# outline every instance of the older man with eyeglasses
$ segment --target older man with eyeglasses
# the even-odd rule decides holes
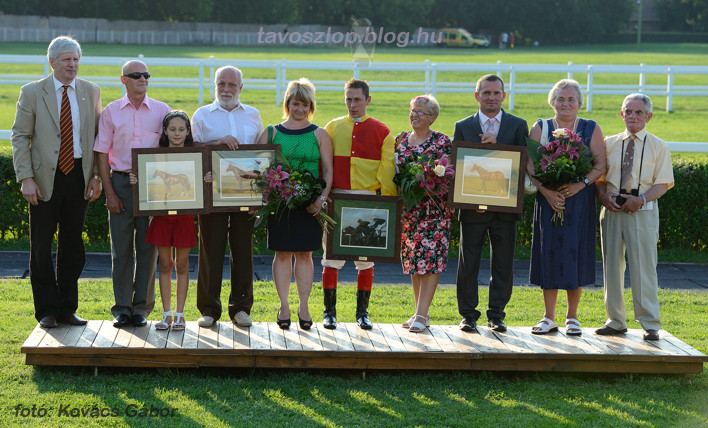
[[[132,170],[131,148],[156,148],[162,131],[162,120],[171,110],[168,105],[147,96],[150,74],[145,63],[133,59],[123,65],[120,79],[126,89],[126,95],[108,104],[101,117],[98,134],[94,150],[98,156],[100,174],[104,184],[109,220],[112,261],[112,274],[115,303],[111,310],[115,318],[113,322],[115,327],[122,327],[131,323],[136,326],[146,326],[147,317],[154,307],[154,285],[157,257],[157,249],[144,241],[151,217],[133,217],[132,189],[128,175]]]

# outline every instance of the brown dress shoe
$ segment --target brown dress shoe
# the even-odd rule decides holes
[[[74,313],[73,314],[67,315],[60,318],[59,317],[59,322],[71,325],[85,325],[87,324],[87,320],[85,320],[79,317]]]
[[[58,326],[56,318],[52,315],[50,315],[43,317],[39,322],[40,326],[43,328],[55,328]]]
[[[628,331],[627,328],[619,329],[615,329],[609,326],[610,325],[606,325],[602,327],[595,330],[595,334],[600,335],[617,335],[626,333]]]
[[[654,340],[659,340],[660,338],[657,330],[653,329],[647,329],[643,337],[643,339],[647,341]]]

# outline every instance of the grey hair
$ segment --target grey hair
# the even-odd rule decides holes
[[[559,92],[564,89],[569,88],[575,89],[577,96],[579,107],[582,107],[583,103],[583,96],[581,88],[579,83],[572,79],[562,79],[555,84],[549,93],[548,98],[548,103],[552,108]]]
[[[622,104],[622,110],[624,111],[629,102],[633,100],[639,100],[643,101],[645,105],[644,109],[646,114],[652,113],[652,102],[649,96],[639,93],[633,93],[626,96]]]
[[[416,105],[427,107],[431,115],[436,117],[439,116],[440,110],[440,105],[434,97],[430,95],[423,95],[412,98],[410,102],[411,106]]]
[[[215,83],[218,83],[218,78],[222,71],[229,69],[235,71],[237,75],[240,82],[243,83],[243,75],[240,69],[237,68],[233,66],[227,65],[228,66],[223,66],[217,69],[215,73]]]
[[[51,41],[48,47],[47,54],[47,58],[51,60],[55,60],[58,56],[65,53],[70,53],[77,52],[80,59],[82,52],[79,42],[70,36],[58,36]]]

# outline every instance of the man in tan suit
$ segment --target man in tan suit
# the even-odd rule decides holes
[[[18,100],[16,116],[11,135],[14,168],[23,196],[29,203],[30,247],[30,273],[36,318],[44,328],[55,328],[58,322],[76,325],[87,324],[75,314],[78,307],[78,289],[77,282],[85,263],[85,252],[82,233],[88,203],[98,198],[102,190],[97,166],[94,161],[93,145],[101,112],[100,88],[94,84],[76,77],[82,52],[79,43],[71,37],[59,36],[50,42],[47,55],[53,72],[50,76],[23,86]],[[52,257],[52,240],[58,229],[56,275]]]

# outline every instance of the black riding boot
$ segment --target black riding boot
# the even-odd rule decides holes
[[[336,317],[336,288],[331,289],[323,289],[324,295],[324,304],[325,308],[323,314],[323,326],[328,329],[336,329],[337,324]]]
[[[361,328],[366,330],[371,329],[373,326],[371,322],[368,317],[368,311],[369,299],[371,294],[371,290],[357,290],[357,300],[356,317],[357,323]]]

